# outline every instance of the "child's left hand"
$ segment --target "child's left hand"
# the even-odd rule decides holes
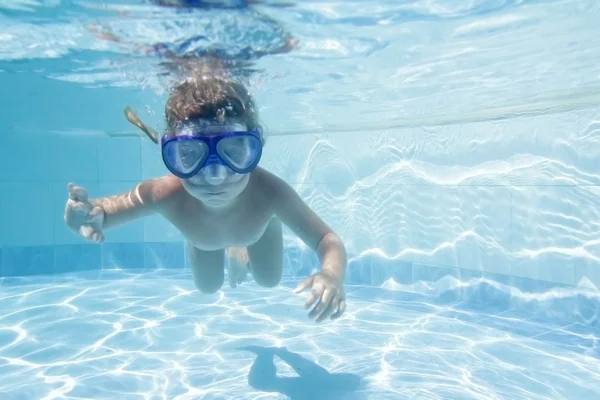
[[[345,297],[343,283],[338,279],[324,272],[320,272],[310,276],[300,283],[294,291],[295,293],[299,293],[311,287],[311,295],[307,300],[304,307],[307,309],[315,305],[309,314],[309,318],[315,318],[315,322],[320,322],[329,316],[333,320],[338,318],[345,312]]]

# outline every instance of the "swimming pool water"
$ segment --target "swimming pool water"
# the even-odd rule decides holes
[[[235,289],[226,288],[213,295],[202,295],[194,288],[189,271],[158,270],[142,272],[115,270],[58,276],[5,279],[0,287],[0,389],[3,399],[290,399],[591,399],[600,397],[600,328],[584,324],[544,320],[515,309],[474,307],[464,302],[447,302],[440,298],[377,287],[348,286],[348,311],[342,320],[315,325],[302,307],[303,297],[291,293],[295,280],[286,280],[276,289],[262,289],[250,281]]]
[[[600,214],[599,135],[600,77],[599,4],[597,0],[475,0],[466,2],[441,0],[306,0],[292,6],[189,11],[154,6],[147,0],[60,1],[0,0],[0,163],[0,276],[51,272],[55,275],[0,278],[0,399],[478,399],[600,399]],[[199,294],[185,265],[182,238],[163,222],[153,218],[110,233],[107,245],[85,249],[64,226],[62,216],[68,180],[83,184],[93,196],[118,193],[142,180],[166,173],[155,147],[143,142],[121,116],[124,105],[134,106],[151,126],[161,129],[166,86],[172,82],[165,58],[96,37],[92,25],[147,47],[159,45],[179,52],[201,54],[213,50],[227,58],[238,58],[271,135],[262,164],[288,181],[309,204],[342,235],[353,258],[348,287],[348,310],[343,319],[318,325],[307,319],[302,297],[290,293],[296,278],[287,278],[279,288],[264,290],[251,282],[210,296]],[[304,277],[317,262],[303,256],[285,272]],[[301,44],[289,53],[274,55],[291,33]],[[286,247],[297,239],[286,235]]]

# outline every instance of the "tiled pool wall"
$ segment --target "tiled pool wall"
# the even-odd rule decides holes
[[[319,215],[339,233],[353,258],[348,272],[350,282],[379,285],[391,276],[398,282],[411,284],[443,275],[465,278],[482,274],[520,287],[539,288],[566,285],[594,289],[600,288],[600,154],[598,109],[591,108],[567,113],[438,127],[401,129],[383,132],[361,132],[330,135],[270,136],[261,165],[287,180]],[[62,214],[67,195],[66,186],[70,180],[85,187],[93,197],[119,193],[131,188],[141,180],[165,174],[157,148],[148,141],[134,137],[116,138],[96,133],[64,135],[33,132],[0,136],[0,242],[2,249],[2,275],[46,273],[95,268],[183,267],[185,260],[181,235],[158,215],[106,232],[107,243],[100,246],[86,244],[65,227]],[[299,262],[288,262],[287,273],[301,274],[316,263],[306,251]],[[295,239],[286,232],[287,260],[298,259]],[[23,155],[36,162],[22,163]]]
[[[19,247],[6,247],[0,249],[0,277],[11,277],[59,274],[100,270],[125,269],[136,270],[161,269],[180,269],[189,268],[183,242],[145,242],[136,243],[72,244]],[[389,287],[394,285],[410,291],[418,282],[436,282],[444,278],[454,278],[463,282],[476,278],[486,278],[528,292],[542,292],[552,288],[566,288],[572,285],[502,274],[479,270],[440,265],[433,265],[402,259],[388,259],[376,254],[350,255],[346,278],[347,284],[380,286]],[[316,254],[308,248],[296,247],[286,247],[284,254],[284,277],[304,277],[319,270],[319,263]]]
[[[600,327],[600,292],[557,283],[470,269],[425,264],[399,259],[387,259],[375,254],[350,257],[346,279],[347,287],[360,286],[380,287],[379,295],[389,300],[391,292],[394,301],[438,303],[441,307],[452,305],[466,305],[495,311],[514,310],[526,312],[536,317],[590,324]],[[134,273],[154,271],[158,269],[184,271],[189,268],[187,264],[184,244],[180,242],[146,243],[131,243],[77,244],[29,247],[10,247],[1,249],[0,276],[15,284],[31,282],[26,278],[40,275],[61,277],[72,272],[82,273],[92,279],[105,276],[102,271],[120,269],[130,270]],[[284,253],[284,278],[303,278],[316,271],[319,266],[316,254],[307,248],[288,247]]]

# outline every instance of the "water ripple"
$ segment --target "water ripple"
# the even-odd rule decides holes
[[[449,4],[443,1],[380,1],[372,4],[361,1],[340,2],[306,1],[291,7],[261,7],[242,10],[204,10],[200,12],[178,13],[169,8],[142,4],[79,2],[46,3],[27,1],[14,3],[33,10],[0,14],[0,69],[9,71],[27,66],[32,72],[93,87],[144,87],[161,94],[170,81],[161,77],[178,68],[166,69],[160,57],[149,57],[132,43],[151,47],[159,42],[173,49],[184,43],[183,52],[202,54],[214,48],[230,58],[256,61],[250,70],[261,84],[254,85],[260,104],[266,105],[263,116],[277,135],[322,132],[341,132],[465,123],[561,112],[600,104],[598,93],[596,22],[600,9],[596,1],[561,0],[557,2],[513,0],[483,0]],[[87,30],[93,22],[131,44],[122,45],[99,39]],[[289,35],[299,40],[294,50],[284,54],[275,54]],[[28,59],[31,63],[13,63]],[[40,68],[39,60],[48,60]]]
[[[595,164],[600,151],[596,138],[597,122],[565,115],[514,121],[504,124],[487,123],[476,126],[349,134],[341,138],[335,135],[319,135],[314,137],[272,138],[265,152],[264,166],[292,183],[309,205],[341,234],[351,253],[359,254],[377,249],[386,257],[429,264],[466,268],[590,287],[600,287],[600,281],[594,271],[600,268],[600,202],[600,175]],[[293,243],[297,238],[290,234],[286,239]],[[277,149],[277,153],[270,153],[270,145]]]
[[[95,272],[96,278],[74,275],[51,278],[52,283],[40,277],[3,282],[0,298],[0,387],[7,398],[96,398],[101,397],[190,399],[205,396],[211,398],[252,399],[268,395],[261,390],[268,390],[273,398],[331,398],[332,392],[345,399],[406,398],[452,399],[593,398],[600,394],[597,342],[600,330],[576,324],[545,323],[510,310],[499,313],[476,311],[437,301],[436,296],[378,288],[350,287],[348,315],[338,322],[316,325],[306,318],[301,299],[291,294],[291,280],[276,290],[264,290],[251,283],[207,297],[195,292],[189,272],[163,271],[142,274],[123,271]],[[484,282],[456,282],[456,288],[483,288]],[[488,281],[513,297],[533,297]],[[547,308],[553,295],[547,294],[534,299]]]

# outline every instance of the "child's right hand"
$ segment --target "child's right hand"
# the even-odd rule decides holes
[[[64,214],[65,221],[68,227],[86,239],[98,243],[104,241],[104,236],[102,232],[102,228],[104,221],[105,213],[102,207],[92,204],[88,199],[88,194],[83,188],[76,186],[72,183],[68,183],[68,188],[69,198],[67,201]]]

